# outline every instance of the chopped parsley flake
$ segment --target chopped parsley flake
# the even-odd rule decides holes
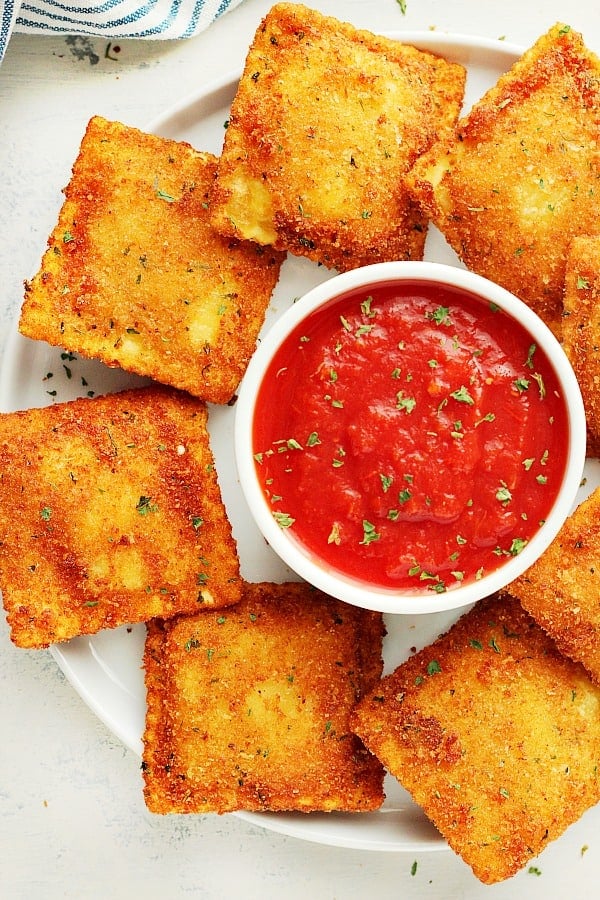
[[[451,322],[449,315],[449,307],[439,306],[434,310],[426,314],[426,317],[430,319],[437,324],[449,326]]]
[[[335,544],[336,546],[341,543],[340,528],[339,523],[334,522],[327,540],[328,544]]]
[[[533,357],[535,353],[537,348],[535,343],[532,343],[529,348],[527,357],[524,364],[527,368],[533,369]]]
[[[187,640],[184,646],[185,652],[189,652],[193,649],[198,649],[201,645],[200,641],[197,638],[193,637]]]
[[[393,477],[381,473],[379,475],[383,492],[387,492],[391,486],[393,482]]]
[[[371,523],[367,520],[363,520],[362,527],[363,525],[363,539],[359,542],[363,545],[368,545],[368,544],[379,540],[381,536],[377,531],[375,525]]]
[[[377,313],[375,310],[372,310],[373,297],[369,295],[361,304],[361,310],[364,315],[368,317],[375,317]]]
[[[509,504],[512,499],[512,494],[505,482],[501,482],[501,484],[498,488],[495,495],[496,499],[505,506]]]
[[[156,189],[156,196],[157,198],[169,203],[174,203],[176,198],[165,191],[161,189]]]
[[[408,414],[412,413],[416,405],[416,401],[414,397],[405,397],[403,391],[397,392],[397,397],[396,408],[405,412]]]
[[[473,405],[475,401],[471,395],[466,387],[463,384],[460,388],[452,392],[451,392],[450,396],[458,402],[464,403],[468,405]]]
[[[509,551],[509,555],[515,556],[519,555],[527,544],[529,542],[521,538],[513,538]]]
[[[158,511],[158,505],[155,503],[153,503],[151,497],[141,495],[136,506],[136,509],[140,515],[144,516]]]
[[[278,525],[282,528],[286,528],[290,527],[294,524],[295,520],[289,513],[274,511],[273,516]]]

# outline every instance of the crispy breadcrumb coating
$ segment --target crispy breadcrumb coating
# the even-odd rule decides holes
[[[172,141],[96,116],[89,121],[65,194],[65,200],[37,275],[27,283],[19,328],[24,334],[187,391],[209,402],[226,403],[234,395],[256,343],[284,256],[272,250],[215,234],[209,223],[209,196],[217,163],[216,157],[193,149],[188,143]]]
[[[369,748],[401,782],[455,850],[483,883],[492,883],[511,877],[600,798],[600,691],[580,665],[560,655],[553,642],[513,598],[482,600],[459,620],[450,631],[388,675],[359,704],[350,724]]]
[[[279,3],[273,6],[257,30],[232,107],[212,201],[212,222],[220,232],[274,246],[341,270],[386,260],[423,258],[427,221],[400,183],[400,177],[441,133],[455,124],[462,104],[466,75],[463,67],[394,40],[380,37],[298,4]]]
[[[13,642],[22,647],[44,647],[79,635],[162,616],[235,603],[240,597],[239,561],[220,493],[206,429],[207,413],[205,403],[175,390],[153,386],[90,399],[86,398],[48,407],[0,415],[0,586]]]
[[[565,279],[564,306],[562,325],[563,347],[575,372],[582,394],[586,414],[587,428],[587,456],[600,457],[600,234],[593,236],[579,236],[573,239],[568,253]]]
[[[596,488],[588,498],[581,503],[563,525],[557,536],[540,558],[522,575],[508,586],[508,591],[518,599],[540,625],[550,634],[564,654],[582,663],[596,682],[600,683],[600,488]]]
[[[573,235],[600,232],[600,156],[597,149],[600,120],[600,59],[585,47],[582,36],[566,25],[558,24],[545,33],[477,103],[459,123],[454,137],[439,142],[415,164],[405,183],[468,268],[495,281],[523,299],[559,334],[567,251]]]
[[[223,812],[239,810],[360,811],[377,809],[382,801],[383,769],[348,729],[350,709],[381,676],[382,615],[354,608],[326,596],[305,584],[246,584],[241,602],[229,610],[149,623],[145,657],[148,704],[143,761],[146,804],[155,813]]]

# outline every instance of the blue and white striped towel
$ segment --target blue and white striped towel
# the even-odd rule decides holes
[[[12,0],[0,0],[0,62],[3,57],[12,31],[23,32],[79,34],[117,38],[174,39],[191,37],[201,32],[218,17],[241,2],[241,0],[86,0]]]

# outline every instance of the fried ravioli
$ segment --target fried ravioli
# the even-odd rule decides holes
[[[256,32],[233,104],[212,198],[212,222],[221,234],[242,237],[308,257],[338,271],[384,260],[422,259],[427,221],[400,184],[400,177],[442,132],[456,123],[464,96],[465,68],[389,39],[371,34],[301,5],[281,3],[271,9]]]
[[[206,427],[206,404],[186,394],[158,386],[0,415],[0,586],[14,644],[37,649],[81,635],[161,616],[232,604],[239,600],[241,587],[237,554],[218,487]]]
[[[402,783],[455,850],[483,883],[493,883],[511,877],[600,798],[600,688],[592,683],[581,666],[561,656],[552,641],[514,599],[481,601],[444,635],[382,680],[359,705],[350,723],[368,747]]]
[[[208,198],[218,160],[210,154],[198,152],[188,144],[158,137],[96,116],[89,123],[65,193],[65,200],[37,275],[27,283],[19,330],[24,334],[187,391],[210,402],[225,403],[233,396],[252,353],[284,256],[258,246],[217,235],[209,224]]]
[[[410,190],[468,268],[499,283],[524,300],[559,334],[567,253],[572,234],[600,232],[600,156],[598,146],[600,115],[600,60],[586,48],[580,35],[565,25],[557,24],[541,37],[485,95],[459,123],[455,137],[438,143],[418,161],[405,180]]]
[[[518,598],[523,606],[551,636],[565,655],[582,663],[596,682],[600,683],[600,487],[585,499],[566,521],[557,536],[540,558],[522,575],[508,586],[509,593]]]
[[[148,626],[145,661],[148,708],[144,741],[143,767],[146,805],[154,813],[220,813],[243,810],[358,811],[378,809],[383,799],[383,769],[348,729],[349,714],[356,701],[381,677],[382,616],[335,601],[305,584],[245,584],[242,602],[227,611],[151,622]]]
[[[566,269],[562,331],[563,335],[563,347],[572,365],[581,389],[587,420],[587,444],[588,456],[600,457],[600,235],[575,237],[571,244]]]

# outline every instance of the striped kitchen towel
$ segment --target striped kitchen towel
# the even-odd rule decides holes
[[[175,39],[191,37],[201,32],[219,16],[239,4],[242,0],[136,0],[80,0],[60,2],[60,0],[0,0],[0,61],[4,55],[12,31],[21,32],[36,32],[42,34],[81,34],[114,38]]]

